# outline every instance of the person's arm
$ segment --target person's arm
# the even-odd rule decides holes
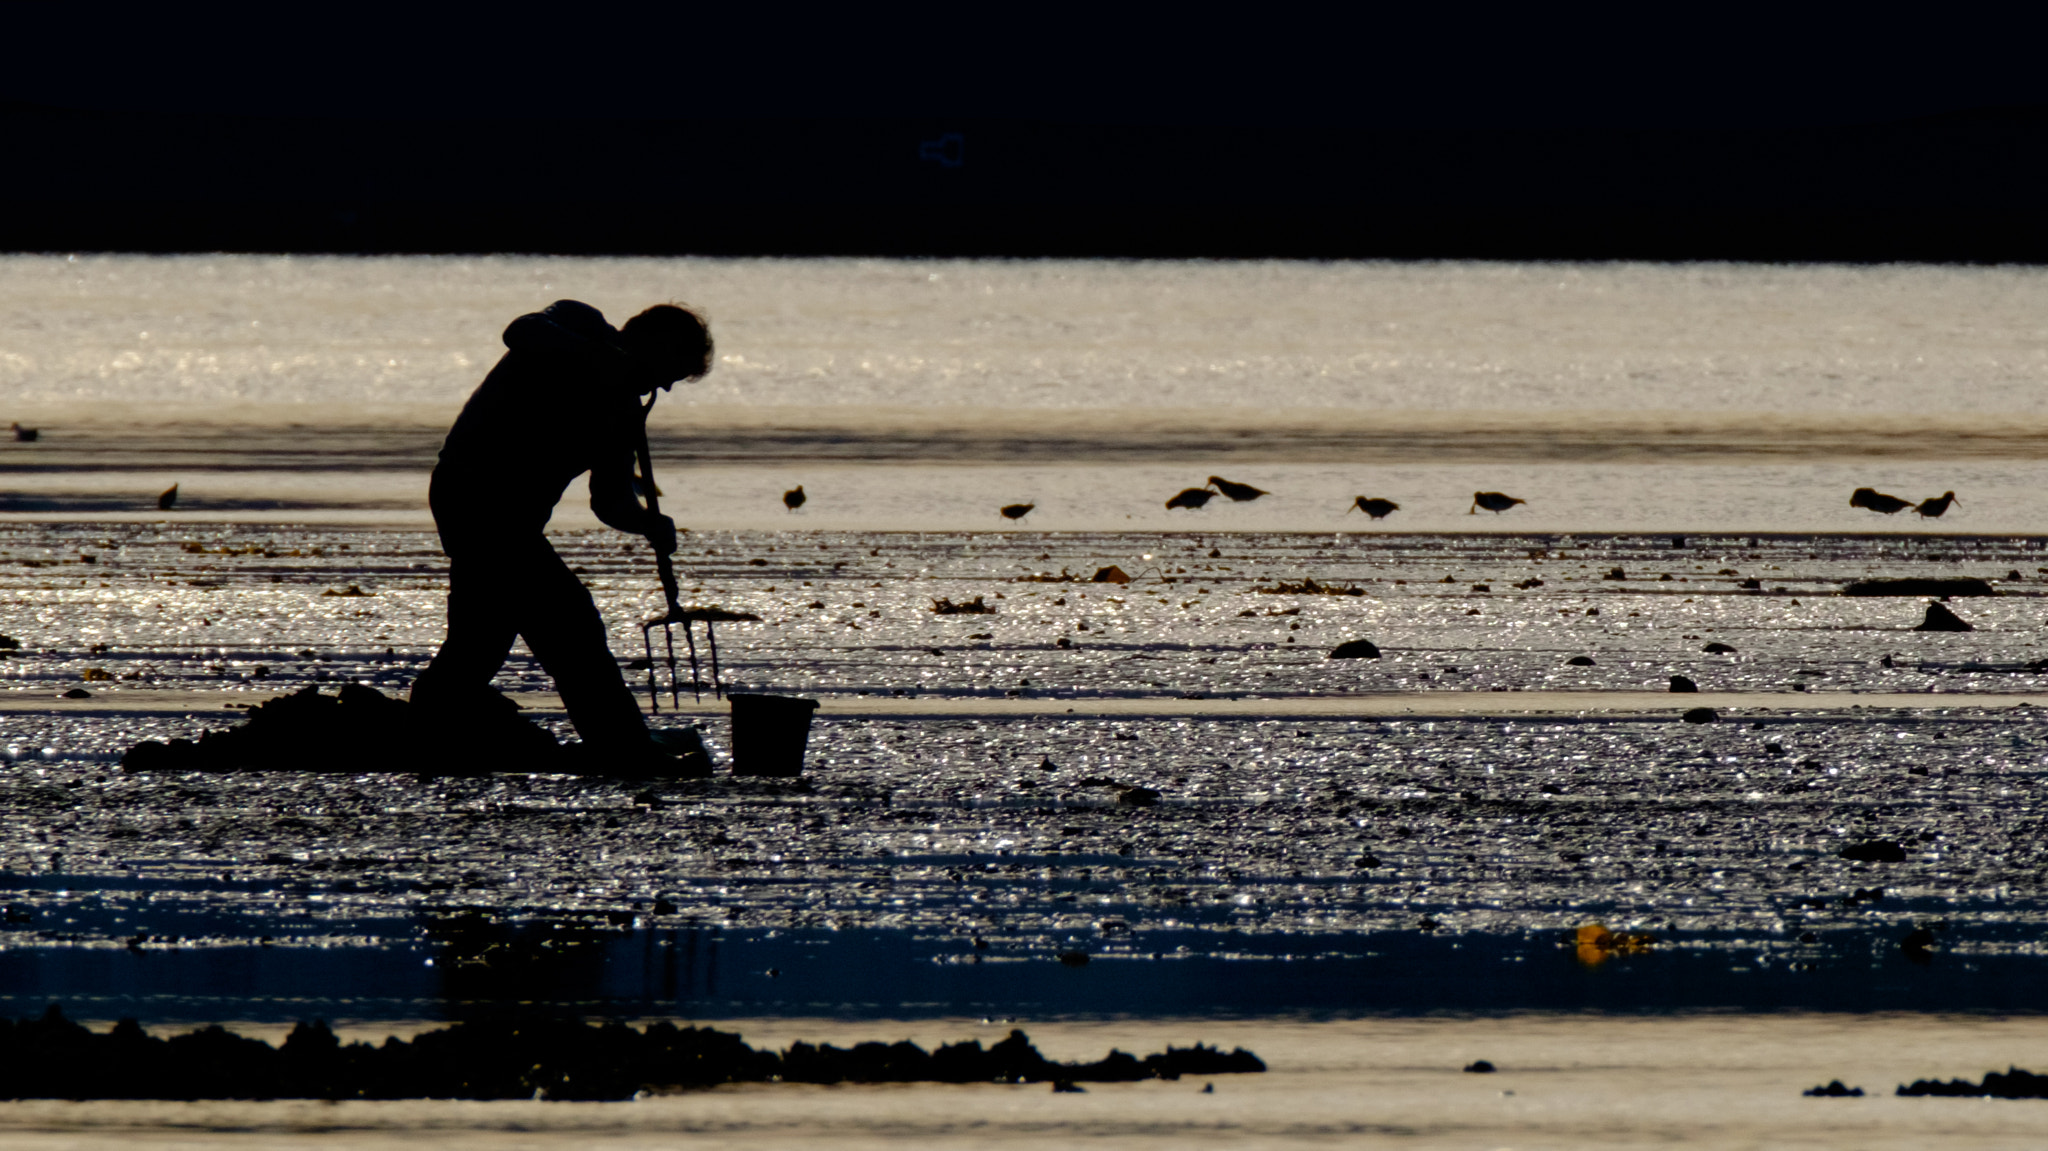
[[[591,509],[603,523],[617,530],[647,537],[660,554],[671,554],[675,549],[676,530],[669,516],[649,513],[635,496],[633,458],[625,451],[609,452],[591,469],[589,483]]]

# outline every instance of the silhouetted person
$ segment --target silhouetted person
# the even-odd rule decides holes
[[[1468,509],[1468,514],[1475,514],[1478,508],[1484,508],[1498,514],[1516,505],[1525,504],[1525,500],[1509,496],[1499,492],[1474,492],[1473,507]]]
[[[1185,508],[1192,510],[1202,508],[1217,494],[1204,488],[1188,488],[1170,498],[1165,504],[1166,509]]]
[[[1956,502],[1956,497],[1954,491],[1947,491],[1942,496],[1924,499],[1915,509],[1917,513],[1924,518],[1940,518],[1948,509],[1952,502]]]
[[[1029,503],[1021,503],[1003,506],[998,512],[1005,518],[1011,520],[1020,520],[1035,508],[1035,504]]]
[[[174,483],[170,488],[160,493],[157,499],[158,510],[173,510],[178,497],[179,484]]]
[[[670,518],[650,513],[634,497],[634,462],[647,411],[639,397],[709,372],[712,339],[700,318],[679,306],[656,305],[614,330],[594,307],[566,299],[514,321],[503,334],[508,351],[468,400],[445,441],[430,484],[430,504],[449,565],[448,637],[412,689],[412,701],[444,723],[486,717],[507,705],[489,684],[520,636],[552,679],[583,742],[625,769],[659,770],[675,760],[658,749],[607,645],[605,627],[587,589],[551,547],[543,534],[554,507],[571,481],[588,472],[591,510],[608,526],[647,538],[662,555],[674,552],[676,531]]]
[[[1207,478],[1207,483],[1217,489],[1222,494],[1234,502],[1253,501],[1268,492],[1247,484],[1237,483],[1213,475]]]
[[[1357,496],[1351,508],[1347,508],[1347,512],[1354,509],[1365,512],[1374,520],[1383,518],[1392,512],[1401,509],[1399,504],[1383,498],[1370,498],[1363,496]]]
[[[801,483],[794,488],[785,492],[782,497],[782,501],[787,509],[793,512],[802,506],[808,500]]]
[[[1872,488],[1857,488],[1852,494],[1849,506],[1864,508],[1889,515],[1914,506],[1911,501],[1878,492]]]

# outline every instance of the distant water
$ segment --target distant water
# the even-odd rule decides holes
[[[684,299],[711,315],[720,351],[714,375],[663,400],[654,419],[664,469],[701,468],[679,510],[709,526],[781,526],[780,490],[810,479],[809,527],[959,530],[985,526],[999,503],[1039,502],[1029,526],[1094,530],[1198,522],[1203,530],[1338,529],[1351,495],[1384,495],[1405,505],[1387,530],[1486,527],[1494,517],[1463,517],[1472,490],[1508,490],[1531,499],[1503,525],[1550,530],[1896,530],[1907,525],[1846,507],[1848,490],[1868,484],[1916,500],[1954,487],[1964,500],[1937,528],[2038,531],[2025,497],[2048,482],[2048,274],[2038,269],[1814,266],[456,258],[84,257],[0,256],[0,417],[47,428],[38,445],[0,449],[0,511],[22,514],[154,514],[154,492],[179,481],[187,514],[418,517],[438,432],[499,354],[505,322],[560,297],[583,298],[619,321],[652,301]],[[1275,490],[1262,504],[1167,518],[1163,498],[1216,472]]]

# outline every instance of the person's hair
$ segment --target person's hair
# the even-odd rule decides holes
[[[623,341],[632,354],[660,373],[663,381],[695,378],[707,371],[713,348],[712,338],[705,322],[694,310],[672,303],[654,305],[626,321],[620,330]]]

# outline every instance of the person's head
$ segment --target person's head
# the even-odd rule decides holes
[[[674,304],[660,304],[648,308],[625,322],[621,330],[621,338],[629,354],[647,370],[646,382],[638,389],[644,393],[671,386],[674,381],[699,379],[710,371],[713,342],[707,326],[701,317],[690,309]]]

